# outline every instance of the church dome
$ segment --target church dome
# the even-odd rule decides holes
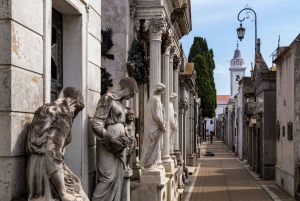
[[[235,50],[233,59],[242,59],[240,49],[239,51],[238,46],[236,50]]]

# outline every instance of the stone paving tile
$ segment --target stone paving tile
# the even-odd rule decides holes
[[[181,200],[200,201],[198,200],[213,201],[272,201],[269,195],[264,191],[260,185],[245,169],[243,165],[236,160],[232,155],[224,144],[220,141],[214,141],[214,144],[208,144],[205,151],[209,151],[213,152],[216,156],[208,157],[203,157],[197,162],[200,162],[200,168],[197,172],[199,173],[194,178],[190,177],[193,187],[188,189],[193,189],[190,194],[187,192],[184,193]]]

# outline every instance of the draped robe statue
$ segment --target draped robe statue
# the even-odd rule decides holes
[[[33,120],[30,126],[26,147],[28,155],[27,172],[26,171],[27,183],[27,188],[28,200],[33,201],[55,201],[59,200],[64,201],[87,201],[89,200],[83,190],[79,178],[65,165],[63,158],[65,147],[70,143],[72,138],[71,131],[73,121],[78,113],[84,108],[84,103],[82,95],[80,91],[73,87],[66,87],[61,91],[57,100],[53,103],[45,104],[36,110],[34,116]]]
[[[126,151],[131,142],[130,138],[126,134],[125,129],[126,109],[122,102],[124,100],[128,100],[138,92],[138,87],[136,81],[132,78],[126,77],[121,79],[117,87],[112,90],[112,92],[107,93],[102,96],[99,101],[94,116],[92,128],[95,134],[97,146],[97,173],[98,181],[95,189],[93,193],[92,201],[120,201],[123,188],[124,174],[126,166]]]
[[[144,133],[141,156],[140,161],[140,166],[143,170],[148,169],[154,169],[158,167],[156,163],[159,156],[159,152],[162,147],[162,136],[166,131],[165,119],[164,112],[164,108],[160,98],[160,95],[164,93],[165,85],[161,83],[156,83],[151,95],[147,104],[146,117],[145,133]]]
[[[171,93],[170,97],[169,106],[169,114],[170,130],[170,153],[172,153],[175,151],[173,150],[175,138],[175,133],[178,129],[177,124],[174,108],[174,103],[177,97],[178,96],[174,93]]]

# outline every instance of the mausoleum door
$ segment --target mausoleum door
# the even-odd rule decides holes
[[[60,91],[63,87],[63,78],[62,49],[62,14],[57,11],[58,10],[52,9],[52,28],[51,49],[51,102],[55,101],[57,98]]]

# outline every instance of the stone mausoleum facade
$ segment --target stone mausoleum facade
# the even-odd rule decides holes
[[[91,127],[98,100],[104,92],[109,92],[124,77],[133,77],[139,85],[139,94],[123,104],[132,108],[135,116],[137,147],[130,165],[133,171],[130,186],[130,200],[178,200],[184,188],[183,178],[189,177],[186,165],[195,165],[197,148],[198,116],[201,106],[195,90],[195,71],[192,63],[188,63],[179,40],[192,30],[190,0],[168,0],[164,1],[150,0],[29,0],[0,0],[0,80],[1,84],[0,122],[1,134],[0,151],[0,200],[7,201],[24,197],[26,190],[26,170],[27,156],[25,148],[28,130],[35,111],[44,104],[54,101],[63,87],[72,86],[81,90],[85,103],[85,107],[74,120],[72,130],[72,141],[65,150],[64,160],[67,165],[79,178],[86,194],[91,199],[96,183],[96,140]],[[160,155],[162,168],[158,175],[143,174],[139,167],[140,151],[143,145],[146,105],[151,91],[156,83],[163,83],[166,87],[162,100],[164,106],[167,131],[163,138],[164,144]],[[174,106],[178,128],[174,135],[174,141],[169,138],[170,131],[168,106],[171,93],[176,93],[177,97]]]

